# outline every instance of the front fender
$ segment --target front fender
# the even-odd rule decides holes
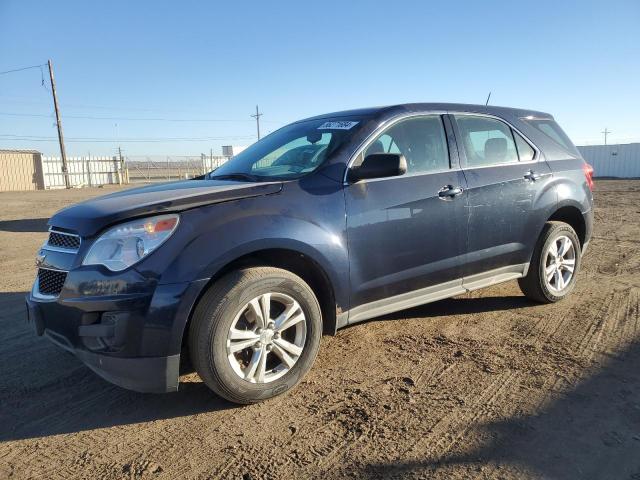
[[[311,224],[297,226],[305,228],[301,232],[303,238],[279,237],[275,236],[250,240],[232,248],[205,266],[201,271],[199,278],[210,278],[214,276],[228,264],[241,257],[269,249],[281,249],[303,254],[320,266],[329,279],[334,288],[338,298],[338,292],[346,292],[346,289],[341,288],[341,284],[348,285],[348,256],[346,246],[338,235],[323,230]],[[305,241],[307,235],[315,240],[313,244]],[[346,305],[346,300],[338,303]],[[292,224],[300,221],[291,220]]]
[[[158,248],[153,264],[149,264],[148,271],[161,272],[158,284],[190,282],[211,278],[229,263],[245,255],[268,249],[283,249],[300,253],[310,258],[320,266],[329,279],[335,292],[336,302],[340,308],[348,309],[348,255],[345,225],[344,197],[341,188],[336,188],[332,191],[325,188],[321,195],[295,184],[289,184],[284,194],[248,199],[205,207],[183,212],[179,229],[166,245],[170,248]]]

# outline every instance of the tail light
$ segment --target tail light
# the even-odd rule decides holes
[[[583,170],[587,184],[590,190],[592,191],[593,189],[594,184],[593,177],[594,170],[592,166],[588,163],[584,163],[583,166]]]

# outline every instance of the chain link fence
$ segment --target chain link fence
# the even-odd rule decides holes
[[[127,156],[124,161],[128,183],[150,183],[193,178],[211,171],[223,164],[230,158],[226,156],[202,155],[200,156],[167,156],[163,158],[144,156]]]

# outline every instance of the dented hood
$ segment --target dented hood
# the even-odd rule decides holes
[[[276,193],[282,189],[282,182],[263,183],[211,180],[187,180],[141,187],[122,191],[91,199],[60,210],[49,221],[49,226],[72,230],[83,236],[91,236],[108,226],[135,217],[181,211],[200,206]]]

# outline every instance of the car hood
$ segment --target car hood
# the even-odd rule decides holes
[[[282,182],[261,183],[211,180],[185,180],[130,189],[91,199],[60,210],[49,221],[49,226],[72,230],[83,236],[92,236],[109,225],[139,216],[181,211],[200,206],[251,197],[267,195],[279,192],[282,188]]]

